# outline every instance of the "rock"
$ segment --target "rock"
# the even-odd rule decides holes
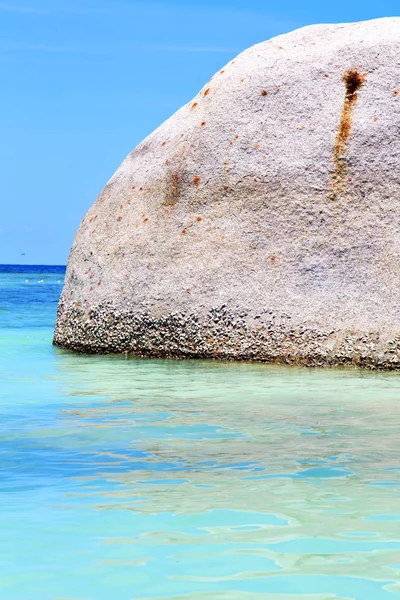
[[[246,359],[313,365],[356,365],[374,368],[398,368],[400,323],[400,17],[352,24],[310,26],[251,47],[219,71],[192,100],[150,135],[126,158],[82,221],[70,253],[64,289],[60,299],[54,344],[82,352],[130,352],[138,355]]]

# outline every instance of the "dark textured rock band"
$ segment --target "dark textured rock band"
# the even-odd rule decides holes
[[[378,333],[360,334],[349,332],[343,337],[341,330],[324,331],[301,326],[293,327],[289,316],[272,309],[265,309],[256,315],[251,315],[246,311],[229,311],[227,306],[214,307],[204,316],[176,312],[156,318],[145,311],[140,314],[116,309],[111,302],[87,309],[60,301],[54,344],[63,348],[87,354],[124,353],[147,357],[202,358],[233,360],[253,360],[270,363],[300,365],[313,367],[328,366],[351,366],[387,370],[400,369],[400,341],[398,337],[382,341]]]

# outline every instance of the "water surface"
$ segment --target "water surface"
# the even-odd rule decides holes
[[[242,363],[133,359],[76,355],[51,347],[57,300],[62,287],[64,271],[44,268],[11,273],[3,267],[0,273],[0,597],[9,600],[178,600],[390,600],[400,593],[400,374],[345,370],[311,370]]]

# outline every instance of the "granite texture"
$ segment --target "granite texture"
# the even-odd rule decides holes
[[[71,249],[63,292],[60,299],[54,344],[80,352],[125,352],[150,356],[205,357],[258,360],[313,365],[355,365],[373,368],[397,368],[400,363],[400,167],[400,17],[351,24],[310,26],[251,47],[215,74],[192,101],[184,106],[129,154],[83,219]]]

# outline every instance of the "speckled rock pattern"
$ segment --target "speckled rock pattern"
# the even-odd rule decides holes
[[[60,299],[54,344],[81,352],[131,352],[139,355],[249,359],[312,365],[358,365],[373,368],[398,368],[400,356],[400,17],[351,24],[310,26],[251,47],[215,74],[192,101],[184,106],[129,154],[83,219],[71,249],[63,292]]]

